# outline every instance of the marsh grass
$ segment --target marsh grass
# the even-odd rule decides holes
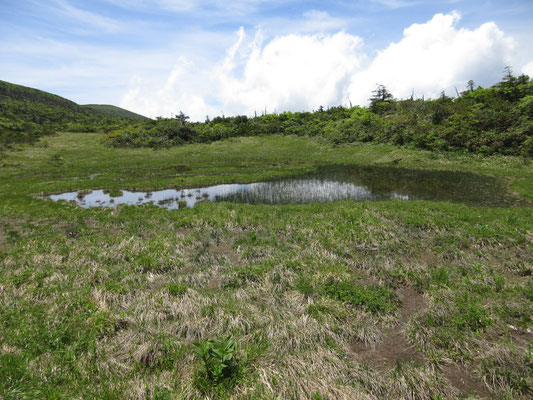
[[[152,205],[91,209],[43,200],[33,195],[71,190],[180,187],[233,181],[246,182],[308,170],[320,162],[388,163],[399,159],[402,166],[465,170],[507,177],[512,188],[526,198],[532,198],[533,169],[515,158],[436,154],[393,147],[369,145],[330,147],[315,140],[290,137],[247,138],[159,151],[108,149],[98,145],[99,135],[64,134],[47,137],[48,147],[27,147],[5,153],[0,178],[0,397],[8,399],[30,398],[167,399],[223,398],[428,399],[486,396],[476,386],[461,388],[446,372],[447,366],[462,366],[495,398],[527,398],[531,396],[531,354],[533,302],[533,212],[531,207],[500,208],[474,207],[444,202],[348,202],[274,206],[203,202],[195,207],[169,211]],[[246,367],[240,377],[222,390],[198,382],[200,366],[192,344],[230,335],[238,345],[234,354]],[[390,334],[403,338],[398,345],[414,347],[420,356],[382,369],[353,350],[362,347],[382,352]],[[417,308],[400,295],[408,289],[424,298]],[[60,152],[64,166],[50,166],[48,159]],[[187,166],[176,171],[162,168],[177,163]]]
[[[112,189],[110,190],[104,190],[104,193],[109,194],[110,197],[119,197],[123,195],[123,191],[118,189]]]

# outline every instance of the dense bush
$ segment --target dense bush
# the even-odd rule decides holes
[[[525,75],[515,77],[508,73],[503,81],[489,88],[474,88],[473,84],[456,98],[447,97],[444,93],[437,99],[416,99],[396,100],[381,84],[371,97],[370,107],[334,107],[326,110],[322,108],[314,112],[286,112],[279,114],[269,114],[249,118],[245,116],[219,117],[200,123],[188,123],[183,119],[165,119],[143,122],[114,132],[107,137],[106,142],[113,146],[142,147],[156,147],[180,145],[186,143],[203,143],[233,137],[278,134],[287,134],[323,137],[336,144],[356,142],[369,142],[390,143],[440,151],[464,150],[486,154],[510,154],[528,156],[533,156],[533,82]]]

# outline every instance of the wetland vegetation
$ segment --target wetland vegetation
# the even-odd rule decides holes
[[[100,144],[101,134],[63,133],[45,138],[47,145],[26,146],[4,153],[2,170],[1,281],[1,391],[3,398],[196,398],[201,396],[247,398],[452,398],[461,397],[526,398],[531,394],[532,236],[533,210],[528,204],[510,208],[437,201],[340,202],[280,205],[202,202],[193,208],[170,210],[151,205],[85,209],[38,198],[35,194],[99,188],[141,190],[264,180],[303,173],[329,162],[444,171],[467,171],[498,177],[525,200],[533,198],[533,167],[519,157],[453,155],[367,144],[334,147],[314,139],[289,136],[242,138],[154,151],[149,149],[110,149]],[[195,355],[195,343],[203,345],[204,356]],[[57,154],[63,163],[51,162]]]
[[[427,200],[461,202],[473,205],[513,206],[524,202],[510,193],[504,180],[482,175],[463,172],[407,169],[394,166],[376,166],[338,165],[332,164],[325,166],[319,166],[315,170],[295,176],[275,178],[268,181],[245,184],[223,184],[199,188],[167,189],[143,192],[94,190],[87,190],[48,195],[51,200],[75,202],[83,207],[112,207],[122,204],[137,205],[151,203],[171,210],[187,206],[191,207],[202,201],[224,202],[225,201],[250,204],[298,204],[347,200],[362,201],[375,201],[395,199],[404,200]]]
[[[105,132],[59,132],[24,143],[10,142],[0,154],[0,398],[190,399],[205,398],[268,399],[525,399],[533,396],[533,163],[524,146],[531,137],[508,146],[510,155],[435,151],[388,143],[328,140],[324,135],[275,134],[241,136],[177,146],[111,146]],[[351,200],[294,204],[253,204],[231,201],[209,202],[169,210],[152,203],[136,205],[118,204],[126,193],[190,188],[281,181],[330,173],[337,167],[337,182],[371,188],[383,201]],[[70,192],[87,199],[95,189],[115,200],[114,207],[86,207],[46,199],[47,195]],[[384,195],[392,188],[399,193],[412,193],[412,202]],[[473,200],[454,188],[466,189],[483,201]],[[502,137],[519,128],[516,121]],[[282,116],[257,117],[258,122]],[[530,126],[523,115],[519,126]],[[439,190],[440,197],[424,196]],[[126,130],[110,135],[115,138],[125,134]]]

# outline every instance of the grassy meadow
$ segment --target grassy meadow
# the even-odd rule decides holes
[[[147,148],[109,148],[102,144],[103,133],[58,133],[31,145],[17,145],[0,153],[0,399],[195,399],[199,398],[274,399],[527,399],[533,395],[533,165],[530,158],[433,152],[381,144],[348,144],[336,146],[318,138],[287,136],[247,137],[155,150]],[[474,207],[456,203],[424,201],[338,202],[295,205],[254,205],[204,202],[192,208],[171,211],[151,205],[84,209],[72,204],[44,200],[37,195],[95,189],[153,189],[195,187],[217,183],[250,182],[309,171],[319,165],[331,164],[398,165],[407,168],[467,171],[495,176],[505,181],[510,191],[530,203],[514,208]]]

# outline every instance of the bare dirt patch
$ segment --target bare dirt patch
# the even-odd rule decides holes
[[[455,364],[444,365],[442,370],[454,387],[458,389],[462,396],[466,396],[474,394],[482,397],[483,398],[493,398],[490,393],[490,392],[484,383],[482,379],[474,375],[471,370],[467,370],[466,367],[459,366]]]
[[[407,287],[403,287],[398,290],[398,295],[401,301],[399,320],[398,324],[383,331],[383,340],[374,347],[366,347],[365,344],[358,342],[353,345],[352,349],[356,354],[356,358],[363,363],[369,364],[378,369],[383,371],[393,368],[396,364],[411,361],[422,364],[425,360],[422,354],[413,345],[409,343],[405,334],[404,328],[411,316],[418,312],[426,306],[426,302],[422,295]]]
[[[358,361],[370,365],[378,370],[383,372],[391,369],[400,363],[413,362],[423,365],[426,361],[423,355],[413,344],[409,343],[404,329],[411,317],[426,307],[426,299],[419,293],[409,287],[403,287],[396,291],[402,303],[399,310],[398,323],[394,326],[383,330],[383,339],[374,347],[366,347],[364,343],[357,342],[352,347]],[[492,398],[490,392],[481,378],[477,377],[473,372],[465,367],[454,364],[447,364],[442,366],[442,373],[463,396],[474,395],[484,398]]]
[[[218,276],[213,276],[211,280],[207,283],[207,289],[211,291],[216,291],[220,290],[221,286],[221,278]]]
[[[229,244],[229,240],[220,242],[218,245],[211,245],[209,251],[215,254],[220,254],[224,256],[228,260],[230,264],[235,265],[241,265],[242,261],[239,256],[232,248]]]

